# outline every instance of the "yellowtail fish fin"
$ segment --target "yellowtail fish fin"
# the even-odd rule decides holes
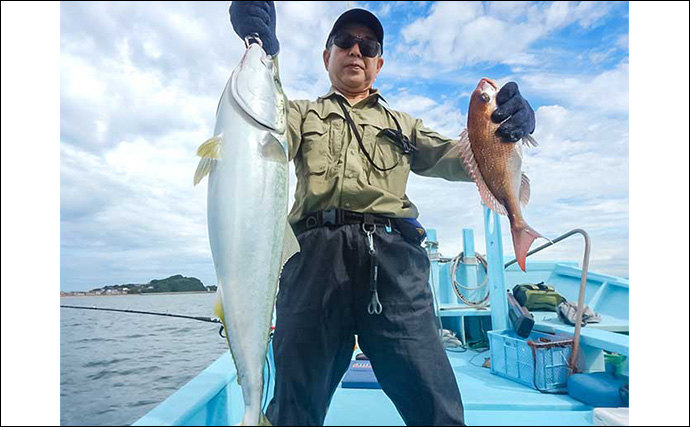
[[[225,322],[224,315],[224,311],[222,301],[222,293],[221,288],[219,283],[216,293],[216,299],[214,305],[214,315],[220,319],[222,323],[225,334],[226,341],[230,350],[231,356],[233,358],[233,362],[236,366],[234,355],[232,351],[228,329]],[[240,384],[240,379],[238,374],[237,379],[237,383]]]
[[[217,160],[220,159],[220,151],[222,143],[222,136],[215,136],[204,142],[198,149],[197,152],[201,159],[194,175],[194,185],[196,186],[205,176],[209,174]]]
[[[284,146],[279,139],[272,134],[268,132],[265,139],[262,143],[260,151],[261,155],[265,160],[284,164],[288,162],[288,157]]]
[[[523,272],[525,271],[526,265],[526,255],[534,240],[539,237],[543,237],[542,235],[533,229],[527,224],[523,222],[523,226],[511,226],[511,231],[515,254],[518,263]]]
[[[521,177],[521,182],[519,196],[520,202],[522,206],[527,205],[529,201],[531,192],[530,185],[530,181],[528,177],[523,173]]]
[[[528,134],[523,137],[521,141],[524,146],[533,147],[539,146],[536,140],[530,135]]]
[[[222,303],[222,294],[220,290],[220,287],[216,292],[216,300],[215,300],[213,313],[217,317],[224,323],[224,313]]]
[[[472,151],[467,128],[461,134],[458,142],[460,150],[460,154],[466,171],[477,185],[482,201],[488,208],[497,213],[502,215],[506,215],[506,210],[502,203],[499,202],[491,192],[482,176]]]

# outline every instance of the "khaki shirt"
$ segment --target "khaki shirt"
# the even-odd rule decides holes
[[[294,160],[297,178],[295,202],[289,215],[289,223],[296,223],[308,213],[326,209],[335,208],[402,218],[417,218],[418,210],[406,195],[406,185],[410,171],[423,176],[440,177],[450,181],[472,181],[464,169],[456,141],[441,135],[425,127],[421,120],[413,118],[405,113],[389,110],[399,122],[403,132],[418,149],[413,155],[403,155],[398,147],[386,137],[377,135],[384,128],[396,129],[396,124],[384,109],[379,99],[385,102],[377,90],[373,89],[368,97],[351,107],[346,98],[331,88],[330,92],[314,101],[289,101],[288,116],[289,159]],[[341,97],[360,134],[364,146],[376,165],[385,170],[398,162],[397,167],[385,172],[380,171],[373,167],[361,151],[357,140],[346,121],[336,97]]]

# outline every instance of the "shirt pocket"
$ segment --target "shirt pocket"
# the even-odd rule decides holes
[[[303,160],[303,174],[307,176],[324,176],[328,167],[329,161],[329,125],[322,120],[316,112],[309,110],[302,125],[302,133],[301,152]]]
[[[381,132],[388,127],[375,120],[368,119],[362,122],[364,130],[363,137],[363,142],[371,158],[378,168],[384,169],[384,171],[378,169],[372,165],[370,161],[365,158],[363,160],[369,170],[368,177],[369,184],[391,193],[400,198],[404,197],[408,177],[410,170],[410,155],[403,155],[400,147],[388,137],[382,135]]]

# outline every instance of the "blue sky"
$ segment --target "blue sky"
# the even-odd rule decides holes
[[[539,147],[525,151],[524,169],[532,180],[532,200],[523,213],[531,225],[550,238],[578,226],[591,232],[593,270],[628,277],[628,3],[619,2],[277,2],[281,76],[288,98],[313,99],[327,91],[330,84],[321,59],[324,42],[334,20],[349,6],[368,8],[378,15],[386,30],[383,67],[376,84],[392,107],[423,119],[427,126],[455,138],[465,126],[468,97],[481,77],[491,77],[501,82],[516,81],[536,112]],[[243,51],[243,44],[230,28],[226,2],[116,3],[61,2],[60,77],[60,261],[62,290],[88,289],[109,284],[140,283],[178,273],[199,278],[206,284],[216,284],[206,228],[205,186],[192,187],[198,145],[211,135],[218,96]],[[408,195],[420,210],[420,221],[438,232],[441,253],[449,257],[461,251],[461,228],[475,228],[478,251],[484,252],[482,215],[479,196],[474,185],[413,176],[408,185]],[[577,241],[549,251],[541,258],[581,260],[581,243]],[[504,221],[504,248],[512,248]]]

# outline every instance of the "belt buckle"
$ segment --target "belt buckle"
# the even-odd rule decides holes
[[[329,224],[334,225],[338,225],[337,222],[337,211],[334,209],[330,209],[328,210],[324,210],[322,213],[322,219],[323,225]]]

